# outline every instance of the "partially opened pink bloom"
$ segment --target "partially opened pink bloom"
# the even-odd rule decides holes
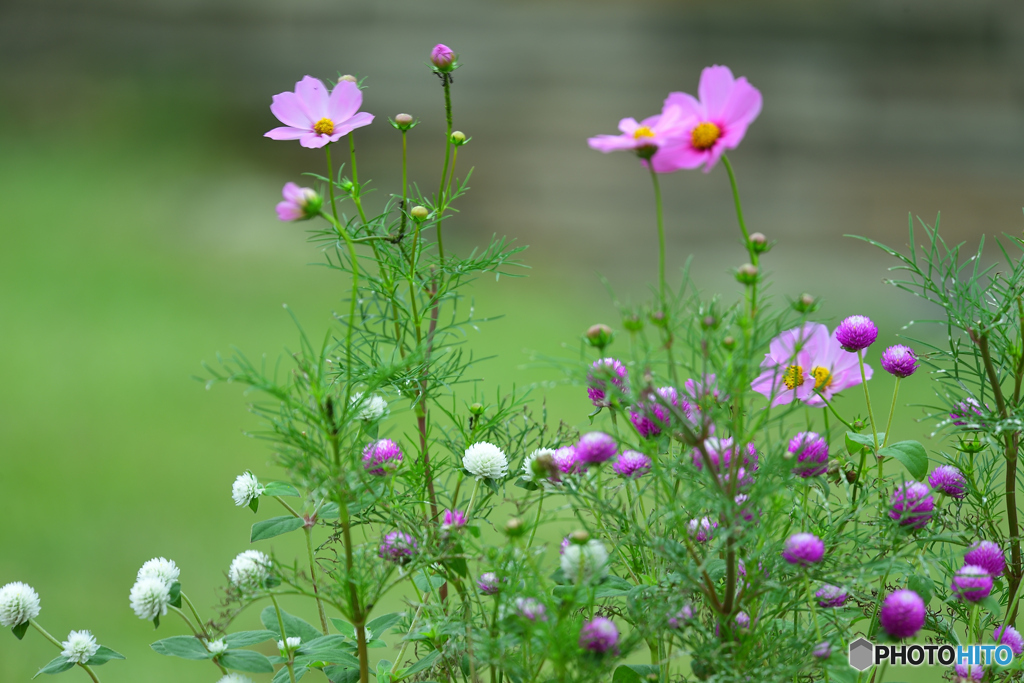
[[[308,148],[319,148],[336,141],[356,128],[368,125],[373,121],[374,115],[358,111],[362,103],[362,93],[356,83],[346,80],[339,81],[330,93],[320,80],[307,75],[297,83],[295,92],[284,92],[274,96],[271,111],[285,126],[272,129],[264,136],[277,140],[299,140],[301,145]]]
[[[705,68],[702,72],[698,89],[699,100],[684,92],[671,92],[665,102],[666,109],[675,105],[682,110],[686,122],[677,143],[660,151],[661,172],[696,168],[704,164],[706,173],[712,169],[725,150],[737,147],[743,138],[748,126],[760,114],[763,96],[743,77],[735,78],[728,67],[718,65]]]
[[[670,145],[678,144],[678,136],[682,134],[685,122],[682,108],[675,106],[665,106],[661,114],[649,117],[638,123],[634,118],[623,118],[618,125],[621,135],[599,135],[588,139],[588,145],[593,149],[606,153],[618,151],[635,151],[643,160],[645,166],[649,159],[655,171],[661,173],[677,170],[677,168],[665,168],[661,161],[661,149]]]
[[[310,188],[300,187],[294,183],[289,182],[284,185],[282,192],[284,200],[276,205],[276,209],[279,219],[283,221],[297,221],[311,218],[318,214],[322,205],[322,200],[316,191]]]

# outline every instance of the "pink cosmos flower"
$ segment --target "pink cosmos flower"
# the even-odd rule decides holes
[[[618,125],[621,135],[599,135],[588,139],[588,145],[593,149],[606,153],[618,151],[635,151],[645,165],[651,164],[656,173],[665,173],[678,170],[679,166],[666,165],[661,149],[671,146],[677,145],[685,123],[683,110],[677,106],[665,106],[661,114],[649,117],[639,122],[632,118],[623,118]]]
[[[362,103],[362,93],[356,83],[345,80],[339,81],[329,95],[322,81],[307,75],[297,83],[294,92],[284,92],[274,96],[271,111],[285,126],[272,129],[264,136],[277,140],[299,140],[301,145],[308,148],[320,148],[339,139],[353,130],[370,124],[375,117],[371,114],[358,111]]]
[[[686,120],[677,142],[661,151],[662,172],[696,168],[704,164],[706,173],[712,169],[725,150],[737,147],[743,138],[748,127],[759,114],[762,106],[762,94],[743,77],[735,78],[728,67],[718,65],[705,68],[702,72],[698,88],[699,100],[684,92],[671,92],[665,102],[665,109],[675,106],[681,109]]]
[[[279,220],[284,221],[298,221],[311,218],[319,213],[322,203],[322,199],[316,191],[310,188],[300,187],[294,183],[289,182],[284,185],[282,192],[284,200],[276,205],[276,209]]]

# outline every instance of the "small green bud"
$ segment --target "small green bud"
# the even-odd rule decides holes
[[[731,336],[726,336],[722,341],[722,346],[730,351],[735,348],[736,342],[735,338]]]
[[[396,115],[392,122],[393,127],[401,131],[406,131],[412,128],[418,123],[410,114],[401,113]]]
[[[767,252],[770,248],[770,246],[765,235],[759,232],[755,232],[750,235],[749,240],[752,250],[756,253],[762,253]]]
[[[635,313],[623,317],[622,325],[628,331],[633,333],[641,331],[643,328],[643,321],[641,317]]]
[[[338,80],[339,83],[345,81],[354,83],[358,82],[356,78],[351,75],[348,74],[341,76]]]
[[[845,478],[849,484],[854,484],[857,480],[857,474],[854,470],[849,470],[845,472]]]
[[[818,307],[818,302],[810,293],[802,293],[796,300],[792,302],[792,306],[797,312],[804,313],[810,313],[815,311]]]
[[[485,407],[480,403],[476,402],[469,406],[469,411],[472,415],[476,416],[480,416],[484,413]]]
[[[754,285],[757,281],[758,275],[758,267],[748,263],[739,267],[736,272],[735,276],[738,282],[745,285],[750,286]]]
[[[516,538],[522,536],[526,529],[525,523],[520,518],[511,518],[506,523],[504,528],[505,534],[511,538]]]
[[[712,315],[708,315],[701,319],[701,327],[705,330],[712,330],[717,328],[719,324],[718,319]]]
[[[429,212],[427,208],[423,206],[414,206],[410,211],[410,215],[413,219],[417,221],[421,221],[425,220],[429,216]]]
[[[450,139],[451,143],[457,147],[465,144],[472,138],[468,138],[463,132],[459,131],[454,131],[451,135]]]
[[[660,311],[651,312],[650,319],[655,326],[664,328],[667,324],[667,318],[664,312]]]
[[[590,540],[590,534],[586,530],[577,530],[571,533],[569,537],[571,543],[577,545],[586,545]]]
[[[613,332],[610,327],[604,324],[596,324],[587,329],[585,336],[591,346],[599,349],[603,349],[613,341]]]

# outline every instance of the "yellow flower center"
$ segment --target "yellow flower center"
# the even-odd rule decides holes
[[[633,135],[634,139],[638,140],[642,138],[651,138],[655,137],[654,132],[647,126],[642,126],[635,130]]]
[[[802,385],[805,380],[803,374],[803,370],[802,366],[796,365],[789,365],[786,370],[783,377],[783,381],[788,389],[792,390]]]
[[[334,122],[328,118],[322,118],[314,124],[314,131],[319,134],[331,135],[334,131]]]
[[[693,148],[700,150],[706,150],[713,146],[716,141],[720,138],[722,133],[720,128],[716,124],[709,122],[702,122],[693,129],[691,136]]]
[[[811,374],[815,379],[815,390],[825,390],[831,385],[833,380],[830,371],[826,368],[819,366],[812,368]]]

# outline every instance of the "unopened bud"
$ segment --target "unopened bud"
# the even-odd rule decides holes
[[[717,328],[719,321],[715,316],[711,315],[706,315],[701,321],[701,325],[703,329],[708,330]]]
[[[643,320],[638,314],[632,314],[623,317],[622,325],[628,332],[638,332],[642,330],[643,326]]]
[[[731,336],[726,336],[722,341],[722,346],[728,350],[735,348],[736,342],[735,338]]]
[[[421,221],[425,220],[429,214],[429,212],[427,208],[423,206],[414,206],[410,211],[410,215],[414,220]]]
[[[463,132],[459,131],[454,131],[451,135],[450,140],[453,145],[457,146],[461,146],[467,143],[469,139],[467,137]]]
[[[506,523],[504,529],[507,536],[514,538],[521,536],[526,530],[524,522],[518,518],[511,518]]]
[[[470,405],[469,407],[469,411],[472,415],[477,416],[482,415],[485,409],[483,405],[477,402]]]
[[[434,67],[443,72],[447,72],[452,70],[455,59],[455,54],[450,48],[443,44],[437,44],[432,50],[430,56],[430,60]]]
[[[766,236],[758,231],[750,235],[749,240],[752,250],[756,253],[764,253],[770,249]]]
[[[656,311],[651,313],[650,317],[652,324],[658,327],[665,327],[667,323],[667,319],[665,313],[661,311]]]
[[[576,545],[586,545],[590,540],[590,533],[583,529],[572,532],[569,536],[570,542]]]
[[[613,339],[613,332],[610,327],[604,324],[594,324],[586,332],[585,336],[590,345],[599,349],[603,349],[611,343]]]
[[[554,459],[550,454],[545,453],[538,456],[531,462],[531,470],[534,477],[542,479],[550,478],[556,470],[556,465]]]
[[[818,307],[817,299],[808,293],[802,293],[792,304],[795,311],[802,313],[807,313],[814,312]]]
[[[348,82],[357,83],[357,79],[352,75],[347,74],[342,76],[338,79],[338,82],[346,81]]]
[[[845,477],[848,483],[852,484],[857,481],[857,474],[854,470],[849,470],[845,472]]]
[[[401,113],[396,115],[392,123],[395,128],[402,131],[406,131],[417,125],[414,119],[410,114]]]
[[[737,281],[748,286],[755,284],[758,276],[758,267],[748,263],[742,265],[737,269],[736,276]]]

